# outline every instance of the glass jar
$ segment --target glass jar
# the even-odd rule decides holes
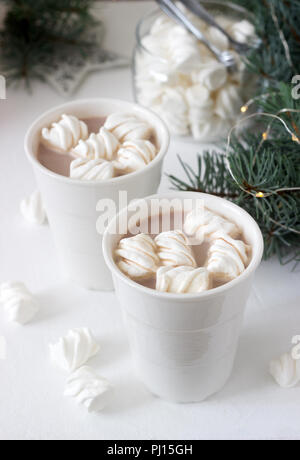
[[[214,57],[208,49],[181,26],[173,21],[159,9],[152,12],[142,19],[138,25],[136,33],[137,42],[134,53],[133,71],[134,94],[136,102],[155,111],[163,118],[173,135],[184,136],[203,142],[215,142],[225,137],[241,115],[241,108],[255,92],[255,79],[247,72],[245,63],[235,51],[231,50],[236,58],[238,71],[232,74]],[[215,17],[218,22],[237,40],[245,42],[255,33],[250,16],[247,11],[233,4],[210,1],[203,1],[204,5]],[[221,50],[230,49],[227,38],[215,28],[210,27],[194,15],[189,16],[207,38]]]

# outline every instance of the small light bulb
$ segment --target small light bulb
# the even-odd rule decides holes
[[[243,106],[242,106],[240,110],[241,110],[242,113],[245,113],[248,109],[249,108],[245,105]]]
[[[263,192],[257,192],[256,195],[257,198],[263,198],[265,196]]]
[[[268,133],[266,132],[265,131],[262,135],[263,140],[267,140],[268,138]]]

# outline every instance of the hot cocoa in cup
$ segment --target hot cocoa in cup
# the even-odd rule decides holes
[[[154,160],[159,150],[156,134],[151,124],[133,114],[116,112],[106,117],[97,117],[81,119],[72,114],[62,114],[60,118],[41,130],[40,142],[38,147],[37,158],[41,164],[51,171],[64,176],[87,181],[94,181],[107,180],[126,175],[141,170]]]
[[[247,267],[251,260],[251,246],[247,244],[241,228],[233,222],[217,213],[202,206],[200,209],[184,210],[151,216],[139,223],[140,233],[136,235],[130,232],[125,237],[121,239],[115,252],[115,261],[121,271],[132,280],[145,287],[163,292],[182,293],[198,293],[221,286],[239,276]]]
[[[102,236],[96,227],[102,200],[110,200],[118,211],[120,204],[120,192],[124,192],[128,201],[146,196],[157,191],[161,180],[163,161],[169,147],[169,134],[163,122],[152,112],[137,105],[122,101],[107,99],[91,99],[74,101],[53,109],[43,115],[30,127],[25,140],[25,149],[28,157],[33,166],[44,203],[60,261],[64,272],[68,278],[76,283],[89,289],[102,290],[112,290],[113,286],[110,273],[105,264],[102,251]]]
[[[201,401],[222,388],[231,375],[246,305],[252,284],[254,274],[261,260],[263,252],[263,239],[259,228],[251,216],[231,202],[207,194],[178,192],[171,194],[150,197],[135,204],[122,211],[111,223],[104,236],[103,247],[106,262],[112,273],[116,291],[122,309],[137,375],[153,393],[165,399],[180,402]],[[157,225],[155,232],[146,228],[150,216],[160,223],[164,214],[153,212],[162,201],[180,203],[186,202],[190,209],[175,220],[176,212],[166,226]],[[201,213],[198,208],[199,199],[203,205]]]

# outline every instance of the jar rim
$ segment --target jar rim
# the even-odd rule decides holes
[[[168,62],[164,58],[153,54],[148,48],[146,48],[142,42],[143,37],[142,34],[141,29],[145,22],[145,21],[154,17],[159,14],[164,15],[163,11],[159,8],[153,9],[149,12],[143,15],[141,19],[138,21],[136,29],[136,40],[139,47],[145,52],[151,56],[159,59],[163,62]],[[202,3],[206,6],[219,6],[233,11],[239,13],[246,15],[247,19],[251,19],[252,24],[254,21],[254,15],[245,8],[239,5],[229,2],[225,4],[220,0],[202,0]]]

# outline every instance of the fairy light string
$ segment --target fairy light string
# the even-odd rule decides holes
[[[246,113],[251,106],[257,101],[265,100],[272,96],[278,94],[275,92],[271,92],[261,95],[257,96],[252,98],[242,106],[240,110],[242,114],[243,113]]]
[[[263,199],[286,192],[300,192],[300,187],[292,187],[280,188],[270,191],[256,190],[253,188],[246,188],[242,185],[233,172],[230,163],[230,154],[232,153],[231,144],[232,137],[234,132],[242,123],[246,123],[252,119],[260,117],[269,117],[271,120],[266,129],[262,134],[262,138],[254,156],[254,162],[261,149],[264,144],[270,137],[272,127],[275,121],[279,121],[284,127],[291,137],[292,140],[300,144],[298,133],[292,131],[287,124],[284,119],[280,117],[281,114],[288,113],[296,113],[300,114],[300,110],[287,108],[283,108],[276,114],[264,113],[264,112],[252,114],[248,116],[243,116],[231,129],[228,136],[226,151],[225,153],[228,169],[233,180],[242,191],[258,199],[257,204],[263,213],[263,209],[259,202],[260,199]],[[269,217],[269,220],[274,224],[289,231],[300,235],[300,231],[285,225]],[[257,98],[253,98],[241,108],[241,112],[244,114]]]

